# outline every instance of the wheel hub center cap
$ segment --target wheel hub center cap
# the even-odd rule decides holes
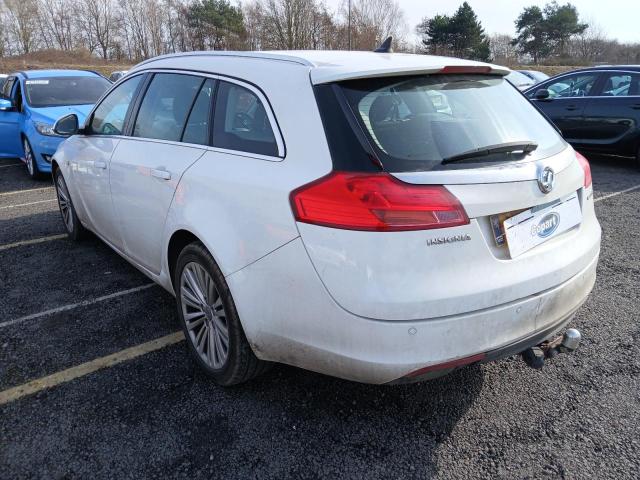
[[[208,305],[204,305],[203,310],[207,319],[211,321],[213,318],[213,312],[212,308]]]

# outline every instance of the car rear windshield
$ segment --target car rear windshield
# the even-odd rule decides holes
[[[451,168],[469,168],[474,163],[535,160],[553,155],[562,151],[567,146],[550,122],[511,85],[503,77],[486,75],[425,75],[427,76],[393,77],[342,82],[340,87],[375,153],[385,170],[393,172],[422,171]],[[533,153],[516,155],[504,153],[465,161],[463,166],[457,163],[443,164],[443,160],[473,150],[512,142],[537,144],[538,148]]]
[[[63,77],[56,77],[29,79],[25,81],[25,86],[27,101],[33,108],[72,105],[93,104],[98,100],[111,84],[107,79],[97,76],[67,76]]]

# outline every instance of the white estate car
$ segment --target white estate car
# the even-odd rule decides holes
[[[193,357],[218,383],[226,385],[248,380],[276,361],[351,380],[374,383],[405,382],[435,377],[467,364],[491,360],[526,351],[551,356],[548,340],[568,323],[594,286],[601,233],[594,211],[590,169],[540,113],[503,78],[509,70],[488,64],[422,55],[315,51],[311,52],[202,52],[159,57],[139,64],[101,99],[82,127],[72,114],[56,122],[56,133],[70,135],[53,157],[54,175],[62,217],[71,238],[76,239],[89,229],[154,281],[176,296],[180,319]]]

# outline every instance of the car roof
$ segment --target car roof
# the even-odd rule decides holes
[[[640,65],[603,65],[601,66],[587,67],[574,70],[562,73],[562,75],[569,73],[577,72],[592,71],[609,71],[613,70],[616,71],[620,70],[621,71],[625,71],[640,72]]]
[[[51,69],[43,69],[39,70],[33,70],[19,71],[14,73],[14,75],[20,75],[25,78],[34,79],[50,77],[61,77],[72,76],[76,77],[81,76],[101,76],[99,73],[91,71],[85,70],[52,69]]]
[[[372,77],[395,76],[401,74],[419,74],[440,72],[444,67],[490,67],[489,74],[505,75],[510,72],[509,68],[474,61],[428,55],[412,54],[314,50],[308,51],[300,50],[298,51],[260,51],[244,52],[222,51],[192,52],[160,56],[143,62],[130,70],[131,73],[153,67],[155,63],[164,66],[173,58],[196,57],[192,60],[209,60],[218,57],[235,57],[242,61],[265,60],[276,62],[288,62],[297,64],[310,70],[310,77],[313,84],[319,84],[345,80]],[[199,69],[206,69],[209,62],[197,62]],[[215,64],[211,64],[213,74]]]

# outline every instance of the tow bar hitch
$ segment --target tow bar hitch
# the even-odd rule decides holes
[[[562,353],[571,353],[577,349],[581,340],[581,333],[576,329],[569,329],[563,335],[549,341],[546,341],[537,346],[532,347],[522,352],[521,354],[524,361],[529,367],[536,369],[542,369],[546,359],[550,359]]]

